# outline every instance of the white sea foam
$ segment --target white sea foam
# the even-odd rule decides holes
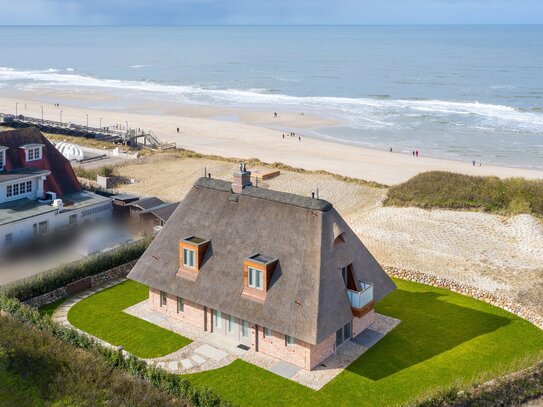
[[[430,119],[448,122],[453,126],[459,123],[474,127],[503,130],[513,132],[520,131],[532,133],[539,133],[543,131],[543,112],[525,111],[507,106],[486,103],[437,100],[427,100],[368,98],[322,97],[301,97],[275,93],[271,93],[269,89],[211,89],[198,86],[170,85],[147,81],[133,81],[110,79],[102,79],[70,73],[60,72],[55,69],[26,71],[0,67],[0,83],[19,81],[32,86],[58,86],[117,89],[133,92],[141,92],[152,95],[162,95],[167,94],[182,102],[214,104],[230,104],[268,106],[273,110],[278,106],[289,107],[300,111],[309,110],[322,111],[343,119],[351,127],[360,129],[414,126],[419,122]]]

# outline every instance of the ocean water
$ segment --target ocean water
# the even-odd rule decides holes
[[[171,103],[229,106],[261,110],[313,113],[337,120],[339,125],[300,131],[305,134],[368,147],[407,152],[417,149],[424,155],[513,166],[543,168],[543,26],[316,26],[278,27],[0,27],[0,96],[14,89],[75,89],[90,92],[112,92],[130,102],[156,100]],[[91,108],[119,108],[104,102],[85,102]]]

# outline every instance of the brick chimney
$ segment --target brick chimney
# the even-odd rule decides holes
[[[246,167],[244,163],[239,163],[239,171],[234,172],[233,177],[232,188],[232,192],[236,193],[240,193],[245,187],[252,185],[251,180],[251,172],[246,170]]]

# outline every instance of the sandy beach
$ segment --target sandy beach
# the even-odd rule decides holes
[[[333,121],[323,118],[278,110],[278,117],[274,118],[273,112],[264,112],[206,106],[170,106],[157,103],[136,104],[120,111],[91,109],[76,107],[90,100],[95,104],[111,102],[116,96],[99,93],[89,93],[41,91],[22,93],[8,97],[0,97],[0,112],[14,114],[16,102],[18,114],[41,118],[41,106],[43,106],[44,119],[59,120],[61,113],[63,122],[85,124],[87,113],[90,126],[99,127],[101,117],[102,126],[120,125],[148,130],[159,136],[163,141],[176,143],[177,147],[196,151],[201,153],[246,159],[257,158],[265,162],[279,162],[310,170],[324,170],[342,175],[390,185],[403,182],[421,172],[439,170],[475,175],[492,175],[504,178],[508,177],[543,178],[543,171],[528,169],[483,165],[472,166],[470,159],[465,162],[439,159],[426,156],[432,152],[421,151],[418,159],[410,154],[376,150],[313,138],[304,135],[312,128],[335,125]],[[44,101],[56,97],[64,102],[58,107]],[[282,133],[288,133],[297,128],[296,137],[282,137]]]

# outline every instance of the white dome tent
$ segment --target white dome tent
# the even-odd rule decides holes
[[[84,158],[84,154],[82,150],[79,146],[72,144],[64,142],[60,142],[55,144],[55,146],[64,157],[71,161],[72,160],[80,161]]]

